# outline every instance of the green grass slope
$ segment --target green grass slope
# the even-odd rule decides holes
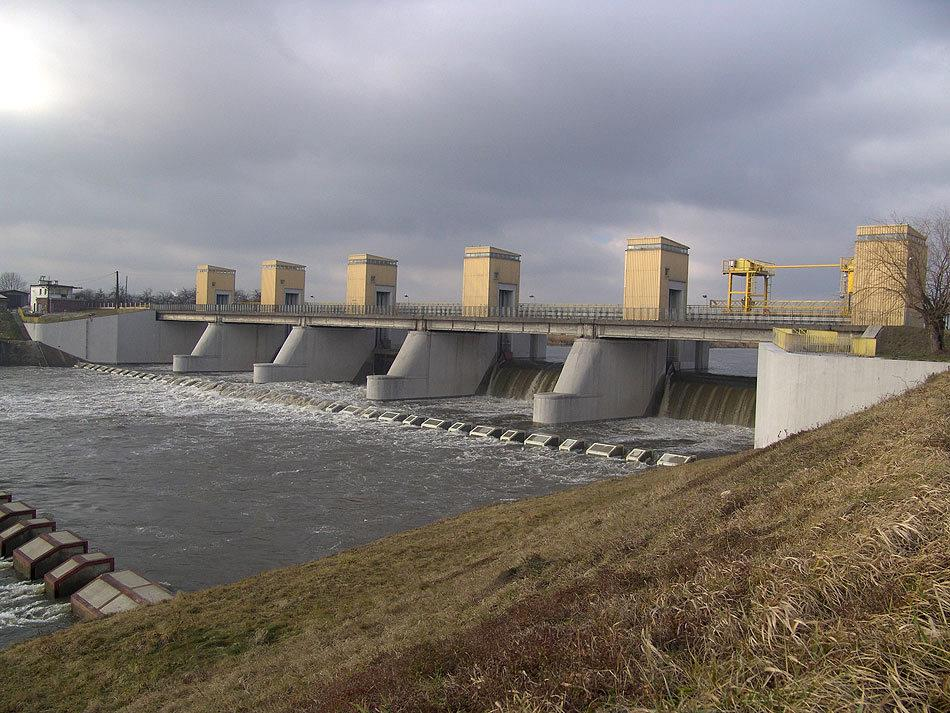
[[[0,652],[0,711],[270,711],[717,711],[950,710],[950,375],[946,374],[897,399],[765,449],[671,469],[656,469],[546,497],[478,510],[329,558],[264,574],[231,585],[181,596],[166,604],[82,625]]]
[[[25,331],[16,314],[12,311],[4,308],[0,308],[0,340],[23,340],[29,338]]]

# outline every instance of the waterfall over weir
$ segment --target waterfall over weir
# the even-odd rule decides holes
[[[750,377],[729,376],[678,372],[668,379],[659,413],[663,417],[686,420],[694,420],[754,427],[755,418],[756,378]]]
[[[536,393],[549,392],[553,390],[563,367],[563,363],[557,363],[523,360],[512,360],[495,366],[491,375],[487,390],[488,395],[496,397],[530,401]]]

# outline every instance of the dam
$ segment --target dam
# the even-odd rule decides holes
[[[198,266],[196,304],[158,304],[112,317],[28,323],[32,338],[80,358],[99,363],[170,363],[176,373],[250,372],[255,383],[302,382],[366,383],[366,397],[375,403],[465,397],[484,392],[532,401],[532,421],[549,425],[656,415],[671,371],[705,371],[711,343],[746,344],[770,341],[775,326],[792,325],[796,328],[834,327],[845,334],[864,330],[839,310],[755,313],[712,305],[690,305],[687,300],[689,247],[663,236],[628,238],[624,255],[624,296],[617,305],[545,304],[521,300],[521,254],[490,245],[467,247],[463,254],[461,303],[398,303],[398,265],[396,259],[365,253],[351,254],[347,260],[346,300],[342,303],[305,302],[306,266],[271,258],[261,264],[261,302],[233,303],[235,271],[207,264]],[[546,362],[547,340],[553,334],[574,340],[560,370],[529,371]]]

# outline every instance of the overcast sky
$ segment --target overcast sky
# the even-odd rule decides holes
[[[274,257],[308,265],[308,294],[327,301],[343,299],[346,254],[365,250],[399,259],[399,292],[415,299],[459,299],[463,246],[488,243],[524,253],[521,292],[549,302],[620,302],[624,238],[657,232],[691,246],[690,303],[723,294],[722,258],[744,256],[782,262],[832,262],[851,252],[855,225],[894,213],[909,214],[950,203],[950,1],[557,2],[169,2],[2,2],[0,9],[0,269],[107,289],[113,268],[129,275],[130,290],[193,285],[195,264],[205,262],[237,268],[239,287],[256,288],[260,260]],[[777,277],[779,294],[833,298],[838,276],[831,270]]]

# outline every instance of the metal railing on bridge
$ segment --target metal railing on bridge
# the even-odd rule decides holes
[[[726,300],[710,300],[708,305],[710,309],[732,314],[742,314],[759,315],[773,317],[805,317],[818,318],[824,320],[837,320],[846,321],[850,319],[850,311],[847,303],[841,300],[771,300],[766,304],[762,305],[752,304],[747,308],[740,304],[735,303],[730,307]]]
[[[161,313],[194,313],[212,315],[246,315],[353,317],[404,319],[482,319],[581,322],[732,322],[748,324],[840,324],[849,322],[847,315],[831,312],[810,312],[801,315],[783,311],[777,312],[750,313],[713,304],[688,306],[680,310],[629,308],[616,304],[559,304],[525,303],[511,308],[463,306],[457,303],[402,303],[385,307],[354,305],[339,303],[306,303],[298,305],[270,305],[255,303],[219,304],[156,304],[152,307]]]

